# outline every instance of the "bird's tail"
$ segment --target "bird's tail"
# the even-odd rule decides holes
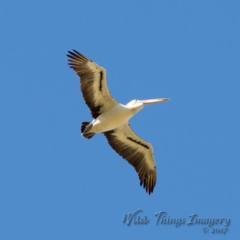
[[[88,132],[92,127],[92,123],[88,122],[82,122],[81,128],[81,132],[82,136],[88,139],[92,138],[95,134],[96,133],[88,133]]]

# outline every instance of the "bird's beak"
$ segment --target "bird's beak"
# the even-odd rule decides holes
[[[159,98],[155,99],[144,100],[140,100],[138,101],[144,104],[153,104],[163,102],[170,100],[169,98]]]

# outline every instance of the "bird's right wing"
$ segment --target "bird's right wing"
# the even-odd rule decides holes
[[[106,74],[106,70],[84,56],[80,53],[75,50],[71,51],[67,54],[70,67],[73,68],[80,78],[81,92],[82,90],[83,97],[86,103],[90,109],[93,118],[97,118],[101,114],[109,110],[118,104],[111,95],[108,89],[107,85]]]

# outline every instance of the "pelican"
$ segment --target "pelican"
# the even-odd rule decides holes
[[[133,100],[125,105],[118,103],[111,95],[108,89],[106,77],[106,70],[74,49],[73,51],[68,51],[69,54],[67,54],[69,65],[77,74],[80,78],[80,86],[83,97],[86,103],[91,110],[91,114],[94,119],[92,122],[82,122],[81,129],[81,135],[85,138],[90,139],[97,133],[103,133],[107,139],[109,144],[116,152],[130,163],[135,169],[138,174],[140,181],[140,185],[143,186],[148,194],[152,193],[156,184],[156,166],[153,154],[153,146],[135,134],[128,123],[129,119],[142,109],[145,105],[149,104],[160,103],[169,100],[169,98],[161,98],[146,100]]]

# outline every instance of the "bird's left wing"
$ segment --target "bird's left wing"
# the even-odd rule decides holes
[[[108,142],[115,151],[121,156],[125,159],[134,167],[138,174],[140,181],[140,185],[144,187],[147,193],[151,194],[152,193],[156,183],[156,167],[153,155],[153,148],[151,144],[142,139],[133,132],[128,123],[125,124],[113,130],[104,133],[104,134],[108,140]]]
[[[71,51],[67,55],[69,59],[68,60],[70,67],[73,68],[80,78],[81,92],[82,90],[83,97],[86,103],[90,109],[92,114],[93,118],[97,118],[101,114],[109,110],[118,104],[111,95],[108,89],[107,85],[106,74],[106,70],[102,67],[87,58],[80,53],[75,50]]]

